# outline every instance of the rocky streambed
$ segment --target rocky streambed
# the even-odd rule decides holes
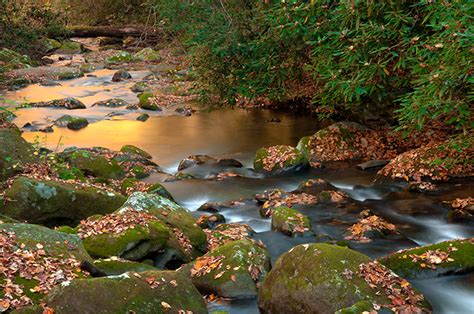
[[[469,313],[473,306],[474,236],[472,162],[448,169],[431,162],[445,152],[456,155],[442,144],[448,136],[441,131],[402,139],[384,130],[374,130],[355,123],[320,123],[311,118],[266,110],[222,109],[210,111],[196,104],[192,76],[184,63],[165,50],[100,48],[86,41],[87,54],[81,46],[72,52],[48,56],[53,62],[50,66],[18,69],[10,71],[10,90],[3,93],[3,108],[0,132],[1,226],[0,311],[43,313],[163,312],[198,313],[225,311],[231,313],[360,313],[367,311]],[[73,74],[59,76],[64,70]]]

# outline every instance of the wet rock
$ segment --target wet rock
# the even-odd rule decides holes
[[[213,293],[221,297],[238,298],[251,298],[257,296],[257,289],[256,285],[263,280],[270,268],[270,258],[267,251],[253,242],[248,240],[240,240],[225,244],[219,247],[199,258],[194,262],[183,267],[180,271],[190,276],[194,285],[203,293]]]
[[[22,166],[28,163],[34,163],[39,162],[38,158],[34,154],[34,150],[33,146],[24,140],[19,129],[15,127],[7,128],[0,128],[0,181],[7,179],[9,177],[21,172]]]
[[[305,156],[297,149],[293,147],[285,145],[279,145],[266,148],[262,148],[257,151],[254,161],[254,166],[255,170],[260,172],[275,173],[285,171],[299,170],[307,166],[308,162]]]
[[[137,93],[151,92],[147,82],[137,82],[131,87],[131,91]]]
[[[153,93],[148,92],[144,92],[138,96],[139,100],[138,106],[142,109],[154,111],[162,111],[158,104],[158,101],[156,97]]]
[[[379,262],[383,264],[399,275],[406,278],[421,278],[438,277],[436,276],[458,273],[466,273],[474,270],[474,238],[464,239],[447,241],[436,244],[400,251],[389,255],[380,259]]]
[[[125,260],[123,259],[114,258],[112,259],[103,259],[95,260],[94,265],[101,271],[109,276],[118,276],[128,272],[141,272],[157,270],[156,268],[150,265],[142,263]]]
[[[123,177],[124,171],[122,167],[114,160],[109,161],[101,155],[92,153],[86,150],[76,150],[69,153],[65,156],[66,160],[71,166],[81,170],[85,175],[90,175],[98,178],[107,179],[119,179]]]
[[[357,169],[358,168],[362,170],[365,170],[383,167],[384,166],[389,163],[389,160],[371,160],[357,165]]]
[[[242,163],[234,159],[219,159],[206,155],[193,155],[189,156],[181,161],[178,166],[178,172],[194,166],[199,165],[213,165],[223,167],[234,167],[238,168],[243,167]]]
[[[74,98],[66,98],[62,99],[59,99],[53,100],[46,102],[42,102],[30,103],[26,104],[26,106],[33,107],[47,107],[60,108],[64,108],[69,110],[82,109],[86,109],[86,106],[81,101]]]
[[[7,201],[4,207],[0,209],[0,213],[7,216],[18,220],[27,221],[31,223],[44,224],[49,226],[63,224],[74,224],[85,218],[95,214],[104,214],[112,212],[121,206],[125,201],[124,197],[115,193],[100,190],[96,188],[76,184],[34,179],[23,177],[19,177],[13,181],[12,186],[5,191],[5,198]]]
[[[133,60],[133,56],[128,52],[119,50],[117,51],[116,51],[110,56],[106,59],[106,62],[109,64],[117,64],[130,62]]]
[[[389,304],[390,302],[383,293],[379,295],[376,289],[372,289],[364,279],[357,275],[360,265],[369,262],[369,257],[352,250],[333,245],[323,244],[303,244],[293,248],[288,252],[280,256],[260,287],[258,297],[259,307],[263,313],[333,313],[340,309],[350,307],[361,301],[367,301],[377,304]]]
[[[79,69],[72,67],[58,67],[38,66],[40,67],[29,68],[25,68],[13,70],[7,73],[6,76],[10,81],[10,84],[13,84],[14,80],[22,80],[26,83],[36,83],[41,82],[45,80],[64,80],[77,78],[84,76],[83,72]]]
[[[206,229],[213,229],[218,225],[226,222],[225,218],[223,215],[215,213],[216,214],[208,215],[201,215],[198,220],[197,223],[201,228]]]
[[[199,314],[207,313],[206,306],[202,297],[188,278],[174,271],[149,271],[138,274],[128,273],[119,276],[88,279],[79,279],[73,280],[67,284],[60,285],[54,288],[45,300],[46,306],[50,308],[56,313],[127,313],[131,312],[148,313],[177,313],[181,311]]]
[[[127,71],[123,70],[117,70],[119,71],[115,72],[112,78],[112,82],[119,82],[125,80],[131,79],[132,78],[131,74]]]
[[[317,196],[319,204],[320,203],[340,203],[345,202],[349,200],[349,196],[345,193],[341,191],[337,191],[331,190],[328,191],[327,190],[320,192]]]
[[[105,100],[103,101],[99,101],[93,104],[92,107],[96,106],[113,108],[129,106],[130,104],[124,100],[116,98],[112,98],[112,99]]]
[[[298,211],[294,209],[282,206],[272,209],[272,220],[271,222],[272,230],[277,230],[287,235],[292,236],[302,236],[311,232],[311,221],[307,216],[302,214]]]
[[[293,193],[304,193],[308,194],[315,195],[315,196],[324,191],[328,191],[335,190],[335,189],[336,188],[327,181],[319,178],[317,179],[309,179],[299,184],[296,190],[293,191]]]
[[[150,116],[147,114],[142,114],[135,119],[142,122],[144,122],[148,120]]]
[[[38,130],[39,132],[48,133],[53,133],[54,131],[53,127],[51,126],[47,126]]]
[[[147,159],[152,159],[153,157],[152,155],[136,146],[132,145],[124,145],[120,150],[121,152],[135,154]]]
[[[219,212],[221,209],[227,207],[223,204],[218,202],[209,202],[201,205],[197,210],[199,211],[203,211],[215,213]]]
[[[192,175],[187,173],[181,172],[179,172],[174,175],[173,176],[166,179],[165,178],[165,182],[173,182],[178,181],[191,179],[195,179],[196,178]]]
[[[140,61],[145,61],[150,62],[155,61],[159,61],[161,58],[160,54],[156,51],[149,47],[148,47],[139,51],[133,55],[133,58]]]
[[[49,87],[54,86],[60,86],[62,85],[58,82],[51,80],[48,80],[41,82],[40,85],[43,86]]]
[[[180,108],[176,108],[175,111],[177,113],[184,116],[191,116],[193,112],[192,109],[184,107],[178,107]]]
[[[71,130],[79,130],[84,128],[88,126],[89,124],[88,120],[85,118],[74,117],[67,123],[66,127]]]

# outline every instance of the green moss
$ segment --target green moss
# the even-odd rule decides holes
[[[308,161],[304,155],[296,148],[290,146],[284,145],[280,145],[271,148],[275,149],[279,152],[275,153],[279,156],[288,155],[292,156],[285,159],[282,166],[280,163],[275,163],[272,169],[270,170],[265,169],[265,159],[269,157],[269,148],[262,148],[257,151],[254,160],[254,170],[262,172],[275,172],[293,170],[307,165]]]
[[[18,128],[14,127],[15,128],[0,128],[0,181],[4,180],[13,175],[21,171],[23,164],[39,162],[39,159],[33,154],[34,150],[32,145],[28,143],[21,137],[21,133]]]
[[[119,179],[124,176],[124,171],[122,167],[114,160],[109,161],[100,155],[96,155],[88,151],[84,150],[78,150],[73,153],[67,158],[71,165],[79,169],[85,173],[85,174],[92,175],[99,178],[110,179]]]
[[[202,275],[192,277],[192,281],[201,292],[206,293],[214,293],[222,297],[239,298],[244,298],[255,297],[257,293],[256,284],[264,278],[270,267],[270,258],[267,251],[249,240],[240,240],[225,244],[206,254],[204,258],[210,256],[221,257],[222,265],[220,268],[211,270],[210,272]],[[258,278],[254,281],[251,276],[248,269],[253,267],[257,267],[261,270],[258,274]],[[195,263],[195,261],[182,268],[182,272],[189,274]]]
[[[152,155],[136,146],[132,145],[124,145],[120,150],[121,152],[134,154],[138,155],[147,159],[152,159]]]
[[[84,47],[81,43],[70,41],[66,41],[64,42],[63,42],[59,49],[58,48],[57,53],[72,54],[78,54],[84,51]]]
[[[149,222],[147,227],[137,225],[132,229],[128,229],[118,234],[112,233],[107,233],[90,236],[84,239],[83,240],[84,246],[91,256],[98,258],[105,258],[113,256],[122,256],[126,255],[128,259],[137,260],[144,257],[147,253],[157,251],[163,247],[170,234],[169,230],[165,225],[158,221],[154,222]]]
[[[20,177],[15,180],[10,188],[5,191],[5,195],[8,200],[5,206],[0,209],[0,213],[18,220],[26,220],[33,223],[52,225],[61,224],[76,224],[81,220],[95,214],[104,214],[112,212],[119,207],[125,202],[125,198],[118,194],[102,191],[92,187],[84,187],[79,185],[53,181],[41,181],[24,177]]]
[[[125,51],[118,51],[106,59],[106,62],[112,64],[127,63],[133,61],[133,56],[129,53]]]
[[[145,264],[141,263],[123,260],[94,260],[94,265],[109,276],[114,275],[120,275],[127,272],[137,272],[152,271],[157,269],[150,265]]]
[[[334,312],[339,309],[349,307],[360,301],[367,300],[374,303],[383,304],[390,303],[385,297],[376,295],[376,291],[371,289],[365,281],[358,276],[348,276],[344,273],[356,273],[360,264],[370,262],[368,257],[355,251],[337,246],[319,243],[299,245],[279,257],[274,266],[259,289],[259,307],[266,312],[271,312],[275,311],[288,313],[297,312]]]
[[[149,47],[148,47],[141,50],[134,54],[133,58],[136,60],[143,61],[158,61],[161,59],[160,54],[156,51]]]
[[[186,277],[174,271],[148,271],[143,273],[138,277],[128,273],[117,277],[107,277],[82,280],[73,280],[67,285],[56,286],[47,297],[46,302],[47,306],[52,308],[57,313],[127,313],[131,312],[142,313],[176,313],[181,310],[188,311],[198,314],[207,313],[205,304],[200,294]],[[145,278],[160,283],[154,288],[150,287]],[[163,304],[170,305],[167,309]]]
[[[298,229],[303,228],[310,232],[311,228],[311,221],[307,216],[302,214],[297,210],[282,206],[281,206],[272,210],[272,220],[271,224],[272,226],[272,230],[277,230],[291,236],[302,235],[305,233]]]
[[[161,111],[161,109],[155,102],[155,95],[152,93],[148,92],[144,92],[138,96],[139,100],[139,102],[138,106],[143,109],[148,110],[157,111]]]
[[[435,277],[442,274],[453,273],[461,273],[474,270],[474,243],[472,239],[456,240],[447,241],[436,244],[406,250],[389,255],[378,260],[383,264],[392,270],[400,276],[406,278]],[[421,255],[429,250],[438,250],[442,252],[449,253],[449,257],[453,261],[448,261],[435,265],[436,269],[432,269],[427,267],[422,268],[422,263],[428,264],[419,258],[415,263],[410,256],[412,254]]]

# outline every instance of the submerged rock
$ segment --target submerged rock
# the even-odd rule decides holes
[[[21,172],[22,166],[28,163],[35,163],[39,161],[37,157],[33,154],[34,150],[33,146],[24,140],[19,129],[15,127],[7,128],[0,128],[0,181],[7,179],[9,177]]]
[[[115,72],[112,78],[112,82],[119,82],[125,80],[131,79],[132,77],[132,76],[128,71],[124,70],[119,70]]]
[[[33,223],[49,225],[70,224],[74,224],[85,218],[95,214],[104,214],[109,213],[117,209],[125,202],[125,198],[121,195],[110,192],[103,191],[93,187],[84,186],[75,184],[43,180],[39,180],[23,177],[16,178],[11,187],[5,191],[6,205],[0,209],[0,213],[15,219],[27,221]]]
[[[112,99],[105,100],[103,101],[99,101],[93,104],[92,107],[96,106],[114,108],[121,107],[125,107],[130,105],[129,103],[124,100],[116,98],[112,98]]]
[[[260,172],[275,173],[285,171],[298,170],[303,168],[307,166],[308,162],[305,156],[297,149],[293,147],[285,145],[279,145],[266,148],[262,148],[257,151],[254,161],[254,166],[255,170]]]
[[[147,114],[142,114],[135,119],[142,122],[144,122],[148,120],[150,116]]]
[[[74,98],[66,98],[62,99],[58,99],[45,102],[28,103],[26,106],[31,107],[45,107],[64,108],[69,110],[80,109],[86,109],[86,106],[81,101]]]
[[[222,167],[232,167],[239,168],[243,167],[242,163],[234,159],[219,159],[212,157],[208,155],[192,155],[180,161],[178,168],[178,172],[194,166],[199,165],[208,165]]]
[[[361,301],[367,301],[372,304],[371,311],[375,304],[379,306],[391,304],[385,289],[378,287],[374,282],[368,283],[365,279],[365,271],[374,271],[378,279],[379,275],[378,270],[383,270],[382,278],[386,278],[392,282],[405,285],[402,291],[409,288],[409,283],[391,275],[389,271],[371,263],[368,257],[350,249],[328,244],[303,244],[295,247],[278,258],[274,267],[269,273],[260,288],[258,297],[259,307],[263,313],[333,313],[341,309],[351,307]],[[427,306],[420,294],[413,299],[416,303],[412,305],[426,310]],[[360,273],[363,268],[364,272]]]
[[[389,255],[380,259],[379,262],[385,265],[399,275],[406,278],[419,278],[436,277],[442,275],[458,273],[464,273],[474,271],[474,238],[468,239],[452,240],[426,246],[400,251]]]
[[[221,297],[236,298],[251,298],[257,296],[257,289],[256,285],[263,280],[270,268],[270,258],[267,251],[253,242],[248,240],[241,240],[228,243],[219,247],[199,258],[194,262],[183,266],[180,271],[190,276],[194,285],[203,293],[213,293]]]
[[[128,313],[132,312],[141,313],[176,313],[180,311],[199,314],[207,313],[206,306],[202,297],[188,278],[174,271],[148,271],[135,275],[131,273],[126,273],[120,276],[88,279],[77,279],[56,287],[47,297],[45,301],[47,307],[52,309],[56,313]]]

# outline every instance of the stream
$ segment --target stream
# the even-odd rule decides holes
[[[68,97],[80,99],[88,109],[74,110],[47,108],[30,108],[16,111],[17,117],[14,122],[21,128],[27,123],[37,126],[45,126],[65,114],[88,118],[90,125],[78,131],[55,127],[53,133],[44,133],[24,128],[23,138],[31,142],[35,142],[54,150],[61,150],[69,146],[86,147],[100,146],[117,150],[126,144],[136,145],[151,154],[154,160],[166,173],[175,174],[180,161],[190,155],[204,154],[219,158],[234,158],[243,163],[244,167],[237,170],[242,176],[219,181],[208,179],[211,175],[225,169],[217,169],[211,166],[195,166],[185,170],[196,178],[166,183],[159,173],[146,178],[145,182],[160,182],[169,190],[178,203],[192,211],[197,219],[203,212],[196,211],[200,205],[209,202],[240,200],[244,205],[237,208],[225,208],[219,212],[224,215],[227,222],[248,223],[257,233],[254,237],[263,241],[271,255],[273,263],[283,253],[299,243],[317,242],[315,237],[292,238],[271,230],[270,218],[261,218],[257,206],[252,200],[254,195],[268,189],[280,188],[290,192],[306,179],[323,178],[354,199],[353,205],[344,207],[322,204],[305,206],[301,211],[310,217],[316,234],[342,240],[346,229],[357,220],[360,208],[370,208],[373,212],[394,224],[400,232],[400,236],[388,239],[377,239],[368,243],[351,243],[351,247],[371,257],[376,258],[397,250],[452,239],[474,237],[474,226],[471,222],[451,223],[447,221],[447,210],[439,204],[444,200],[470,196],[474,188],[474,182],[467,180],[451,182],[445,185],[443,195],[432,195],[406,192],[403,186],[395,183],[373,183],[377,172],[357,170],[354,163],[333,163],[322,169],[310,169],[294,173],[274,176],[266,176],[252,172],[252,164],[255,151],[261,147],[282,144],[295,145],[300,138],[313,133],[324,126],[314,118],[294,115],[288,113],[254,109],[228,109],[207,110],[198,107],[198,111],[189,117],[163,112],[147,112],[151,117],[145,122],[136,121],[136,117],[143,112],[118,108],[92,107],[95,102],[112,98],[120,98],[132,103],[137,102],[137,95],[129,90],[132,84],[143,79],[149,72],[145,70],[131,71],[132,80],[112,83],[113,70],[101,69],[81,78],[63,81],[57,86],[30,85],[17,91],[9,91],[1,96],[16,103],[44,101]],[[412,281],[434,307],[434,313],[474,313],[474,276],[470,274]],[[209,310],[225,310],[231,313],[258,313],[256,300],[243,300],[230,303],[209,303]],[[267,122],[271,119],[281,122]]]

